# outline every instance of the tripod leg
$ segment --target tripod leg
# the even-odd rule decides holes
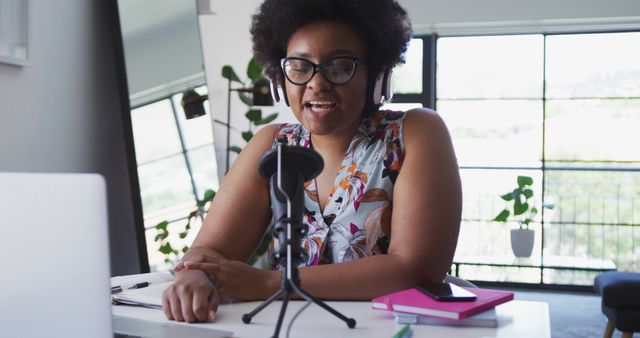
[[[292,285],[296,293],[297,293],[305,299],[314,303],[320,306],[337,317],[345,322],[349,328],[353,328],[356,326],[356,322],[354,318],[349,318],[345,316],[322,301],[314,297],[296,285],[292,283]]]
[[[284,296],[281,308],[277,322],[275,329],[274,334],[272,338],[278,338],[279,334],[286,310],[291,294],[288,290],[284,291],[285,296]]]
[[[286,291],[285,289],[281,289],[275,293],[269,298],[262,303],[252,311],[250,313],[244,314],[243,313],[242,320],[245,324],[251,323],[252,318],[254,316],[271,303],[275,300],[281,297]],[[287,299],[289,298],[288,293],[286,293],[287,295]]]

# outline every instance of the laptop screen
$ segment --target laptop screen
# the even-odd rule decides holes
[[[0,281],[0,317],[2,321],[0,337],[113,337],[111,319],[109,280],[110,275],[106,191],[104,179],[97,174],[58,174],[0,173],[0,247],[4,253],[3,262],[5,266]]]

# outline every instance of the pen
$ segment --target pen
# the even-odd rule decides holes
[[[410,338],[412,337],[412,333],[411,326],[407,324],[394,335],[393,338]]]
[[[132,289],[138,289],[146,287],[147,287],[151,284],[148,282],[140,282],[127,287],[125,289],[129,290]],[[115,294],[120,293],[123,291],[123,286],[114,286],[112,287],[111,288],[111,294]]]

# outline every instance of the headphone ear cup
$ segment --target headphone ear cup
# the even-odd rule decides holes
[[[272,97],[275,103],[276,102],[280,102],[283,98],[286,105],[289,106],[288,98],[285,91],[284,90],[283,86],[280,85],[277,80],[270,80],[270,89]]]
[[[385,102],[390,100],[392,96],[391,79],[392,70],[386,69],[378,75],[375,82],[373,90],[373,95],[372,100],[374,105],[382,104]]]
[[[384,96],[383,100],[387,102],[391,100],[393,96],[392,83],[393,73],[393,69],[386,70],[385,73],[383,86],[383,90],[382,92]]]
[[[270,80],[270,92],[274,102],[279,102],[280,100],[280,96],[278,92],[278,85],[277,85],[275,80]]]
[[[382,103],[382,88],[384,80],[384,72],[377,74],[373,89],[372,101],[374,105],[378,105],[378,104]]]

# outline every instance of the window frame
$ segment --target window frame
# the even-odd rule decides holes
[[[542,31],[519,31],[498,33],[494,32],[471,34],[461,34],[441,35],[434,33],[427,35],[418,35],[413,38],[423,39],[423,92],[415,94],[395,94],[392,103],[419,103],[428,108],[437,109],[438,99],[436,95],[437,57],[437,44],[439,38],[454,37],[489,36],[520,35],[541,34],[543,39],[542,95],[540,99],[542,103],[542,118],[541,153],[540,166],[528,166],[470,165],[460,166],[460,170],[511,170],[534,171],[539,172],[541,176],[541,202],[543,206],[547,197],[547,176],[550,171],[584,171],[595,172],[599,171],[616,172],[640,172],[640,159],[633,161],[634,167],[621,167],[628,161],[576,161],[568,160],[564,161],[575,165],[558,165],[563,161],[558,159],[547,159],[547,137],[546,133],[548,100],[559,101],[578,100],[583,98],[548,98],[546,85],[547,81],[547,37],[558,35],[577,35],[640,32],[639,29],[615,29],[602,29],[548,32]],[[540,264],[529,267],[539,269],[540,276],[538,284],[514,282],[484,281],[476,281],[479,285],[524,286],[531,288],[560,289],[580,291],[591,290],[591,286],[568,284],[553,284],[545,283],[544,273],[551,268],[542,263],[545,253],[545,224],[553,224],[554,222],[545,221],[545,208],[541,208],[540,213],[541,244],[540,253]],[[604,163],[612,165],[620,163],[619,167],[600,168],[596,165]],[[466,263],[454,263],[450,272],[457,272],[461,265]],[[518,268],[518,265],[511,264],[504,267]],[[627,97],[623,99],[640,99],[640,97]],[[446,99],[454,101],[456,99]],[[625,225],[621,223],[616,225]],[[577,269],[581,271],[587,270]]]

